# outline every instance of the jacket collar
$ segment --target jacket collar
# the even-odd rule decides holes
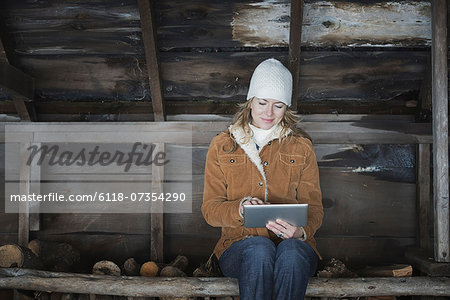
[[[241,126],[237,126],[233,128],[233,124],[231,124],[228,129],[234,138],[236,142],[244,151],[252,162],[257,168],[264,180],[265,186],[265,197],[264,201],[266,202],[268,197],[267,180],[259,152],[254,141],[251,137],[248,142],[244,143],[247,136],[244,130]],[[273,140],[286,137],[291,133],[291,129],[288,129],[285,134],[281,137],[282,126],[278,124],[274,130],[270,132],[263,145],[258,145],[261,149],[268,143]]]

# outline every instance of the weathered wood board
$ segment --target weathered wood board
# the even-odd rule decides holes
[[[51,1],[40,3],[26,4],[10,0],[4,2],[4,8],[1,12],[18,47],[18,53],[38,55],[43,54],[57,55],[64,54],[143,54],[143,50],[138,9],[135,1],[110,1],[106,4],[100,2],[78,1],[65,2]],[[159,42],[161,49],[168,49],[192,47],[197,48],[238,47],[287,47],[289,37],[290,13],[290,0],[253,2],[237,0],[233,1],[186,1],[172,0],[155,3]],[[313,47],[335,46],[354,47],[363,46],[402,47],[429,46],[431,41],[431,6],[429,1],[305,1],[302,36],[302,45]]]
[[[298,100],[302,102],[339,101],[359,101],[363,106],[365,101],[384,101],[383,106],[389,107],[389,101],[400,100],[405,108],[416,105],[414,101],[424,74],[424,64],[429,54],[427,51],[392,52],[386,51],[369,51],[347,52],[325,51],[319,52],[303,51],[300,76],[300,86]],[[149,85],[145,82],[146,70],[144,61],[133,57],[75,57],[71,56],[55,57],[46,57],[22,56],[21,60],[25,66],[25,72],[36,78],[36,94],[39,101],[72,100],[82,101],[99,99],[113,101],[126,100],[132,102],[150,101]],[[285,61],[285,54],[278,52],[223,53],[161,53],[161,67],[165,100],[170,109],[171,102],[177,100],[194,101],[194,105],[210,103],[209,113],[216,113],[217,104],[211,101],[227,102],[232,101],[244,102],[252,70],[261,61],[268,57],[274,57]],[[126,105],[121,113],[133,112]],[[38,113],[50,113],[50,111],[41,111],[38,105]]]
[[[378,112],[413,113],[431,39],[430,26],[430,1],[379,2],[375,1],[306,1],[303,26],[303,45],[315,51],[302,51],[299,100],[308,103],[299,106],[299,111],[306,113],[359,113]],[[108,117],[105,113],[128,114],[137,109],[142,113],[148,113],[151,104],[140,106],[143,102],[150,101],[150,93],[146,77],[146,69],[138,10],[135,1],[114,1],[107,3],[85,1],[61,2],[57,1],[26,3],[4,0],[0,14],[6,21],[7,28],[15,42],[20,64],[28,74],[36,77],[37,108],[40,120],[55,120],[54,102],[46,106],[40,101],[129,101],[135,103],[125,108],[123,103],[118,107],[110,104],[97,108],[103,116],[93,117],[92,106],[88,112],[78,111],[69,104],[60,119],[83,120],[114,120],[121,117]],[[287,51],[287,37],[289,30],[289,0],[273,3],[269,1],[254,2],[242,1],[186,1],[173,0],[156,3],[159,43],[162,51],[161,66],[167,114],[192,113],[234,113],[234,101],[243,101],[251,71],[262,59],[272,56],[284,59]],[[176,100],[192,101],[200,109],[184,108],[184,103],[174,104]],[[338,46],[359,51],[323,51]],[[242,51],[248,48],[264,48],[262,53]],[[9,113],[14,112],[13,107],[4,107],[0,112]],[[9,95],[0,93],[0,100],[7,100]],[[216,48],[224,48],[216,53]]]
[[[319,164],[325,211],[324,224],[317,234],[319,248],[324,257],[338,257],[351,264],[375,262],[396,262],[403,261],[403,252],[406,247],[414,245],[417,222],[415,200],[414,167],[415,147],[407,145],[329,145],[321,144],[314,146]],[[144,214],[43,214],[40,233],[32,233],[32,237],[69,242],[78,247],[87,259],[80,267],[89,269],[97,260],[104,259],[104,255],[120,264],[127,258],[134,256],[142,261],[148,259],[149,248],[148,244],[151,216]],[[165,255],[169,260],[179,254],[188,255],[197,266],[209,255],[220,234],[220,229],[209,226],[203,219],[200,211],[203,187],[203,173],[207,144],[195,144],[193,150],[193,194],[192,213],[180,214],[166,214],[164,226]],[[42,168],[48,179],[68,181],[68,187],[75,185],[69,181],[78,179],[68,173],[67,167],[54,166],[48,169]],[[16,214],[2,214],[2,220],[9,222],[6,227],[2,226],[2,232],[13,235],[17,229]],[[171,146],[166,149],[180,154],[184,149]],[[144,174],[131,176],[151,176],[151,170]],[[14,173],[14,168],[9,168],[8,172]],[[120,248],[119,253],[115,253],[116,246]],[[85,175],[79,174],[80,179]]]

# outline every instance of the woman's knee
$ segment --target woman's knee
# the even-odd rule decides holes
[[[267,260],[274,260],[276,252],[276,247],[273,242],[269,238],[261,237],[257,237],[251,237],[247,239],[246,244],[247,244],[243,254],[245,258],[251,257],[260,261]]]
[[[302,241],[294,239],[288,239],[283,241],[278,245],[276,253],[276,259],[277,263],[285,264],[290,265],[296,265],[309,266],[314,263],[314,259],[317,259],[314,250],[306,243]]]

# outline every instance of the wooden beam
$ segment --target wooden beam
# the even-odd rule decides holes
[[[291,0],[290,19],[289,51],[289,68],[292,74],[293,78],[292,101],[291,109],[294,111],[297,111],[297,104],[299,89],[300,67],[301,43],[302,30],[303,16],[303,9],[304,5],[303,0]]]
[[[93,275],[39,271],[27,269],[3,268],[0,271],[0,289],[21,289],[86,294],[113,295],[139,297],[176,297],[233,296],[238,296],[238,284],[236,279],[223,277],[219,278],[198,278],[192,277],[188,278],[158,277],[151,278],[147,277],[112,276]],[[450,296],[450,278],[440,277],[422,277],[392,278],[381,277],[377,278],[310,278],[305,296],[314,297],[347,297],[370,296],[404,296],[419,295]]]
[[[21,119],[26,120],[36,120],[36,115],[35,111],[32,107],[31,103],[34,95],[34,79],[30,76],[26,74],[4,61],[0,61],[0,88],[4,90],[4,92],[10,95],[14,102],[15,108]]]
[[[420,86],[417,111],[417,121],[424,122],[431,122],[432,104],[432,76],[431,59],[429,59],[426,65],[425,74]]]
[[[135,142],[135,133],[140,132],[154,143],[209,143],[212,138],[228,127],[230,122],[115,122],[114,126],[120,126],[120,132],[113,131],[111,123],[107,125],[103,122],[72,123],[47,123],[39,122],[32,126],[34,134],[31,142],[39,143],[62,142],[89,142],[98,143],[116,140],[124,143]],[[314,143],[319,144],[428,144],[433,143],[430,124],[424,123],[403,123],[386,121],[384,122],[302,122],[298,124],[312,136]],[[18,133],[29,133],[30,127],[22,127],[13,122],[9,123],[5,122],[1,126],[12,125],[15,129]],[[183,131],[190,126],[193,130],[192,140],[183,136]],[[10,136],[10,142],[22,142],[21,135]],[[70,124],[72,132],[66,132],[66,128],[61,127]],[[0,130],[0,139],[3,135]],[[134,134],[127,134],[128,131]]]
[[[415,269],[427,274],[431,276],[450,276],[450,263],[446,263],[436,262],[428,253],[425,249],[413,248],[409,248],[405,253],[405,259],[413,265]]]
[[[164,121],[165,117],[161,78],[160,74],[159,53],[157,45],[156,28],[153,16],[152,5],[151,0],[138,0],[138,2],[144,47],[146,60],[151,93],[154,118],[155,121]]]
[[[134,57],[141,54],[141,49],[130,40],[126,39],[124,31],[135,32],[139,30],[139,16],[135,11],[135,1],[98,2],[77,1],[77,10],[87,12],[96,22],[81,22],[75,15],[55,14],[56,10],[62,12],[67,10],[67,3],[62,1],[54,1],[44,5],[30,7],[1,1],[13,9],[4,10],[5,19],[15,31],[18,40],[25,42],[19,46],[24,56],[40,54],[51,56],[70,55],[82,56],[88,53],[98,57],[108,52],[115,57],[125,54]],[[155,10],[163,17],[158,19],[159,46],[166,49],[230,47],[287,47],[289,35],[289,1],[266,2],[262,1],[236,1],[208,1],[207,6],[204,1],[155,1]],[[339,46],[354,48],[363,47],[389,47],[409,47],[414,48],[431,46],[430,6],[430,1],[396,1],[391,5],[379,5],[379,1],[351,1],[331,0],[329,1],[306,1],[304,11],[303,39],[304,45],[309,47],[320,46],[330,47]],[[27,16],[25,22],[17,16]],[[65,34],[72,38],[60,38]],[[93,8],[96,15],[91,15]],[[74,28],[69,33],[67,28]]]
[[[164,241],[164,208],[163,201],[152,202],[151,211],[151,225],[150,248],[150,256],[152,261],[160,262],[164,262],[164,255],[163,257],[164,249],[163,245]],[[164,193],[164,165],[159,166],[153,163],[152,168],[152,184],[151,193],[155,193],[159,195]],[[154,156],[158,153],[165,153],[165,143],[156,143],[155,145]]]
[[[113,101],[73,101],[51,100],[47,102],[36,102],[35,105],[40,121],[95,121],[96,119],[120,121],[148,121],[153,118],[152,107],[149,111],[149,102],[121,100]],[[405,107],[404,103],[394,101],[389,103],[389,105],[382,101],[369,101],[359,102],[357,107],[354,103],[346,101],[332,101],[306,102],[302,102],[298,107],[299,114],[327,114],[331,115],[356,114],[369,114],[373,115],[390,114],[403,114],[410,115],[415,113],[416,108],[412,107]],[[168,101],[165,105],[167,115],[186,114],[199,114],[232,115],[237,111],[237,106],[235,101],[215,101],[213,102],[204,100],[192,101],[187,100],[185,101]],[[15,114],[16,112],[13,101],[5,100],[0,102],[0,113],[7,114]]]
[[[0,41],[2,52],[3,52],[1,57],[6,60],[9,64],[19,69],[19,65],[17,57],[14,51],[15,46],[13,41],[9,35],[8,35],[4,18],[0,18]]]
[[[6,57],[6,52],[4,48],[3,43],[0,38],[0,61],[8,62],[7,55]]]
[[[430,161],[431,149],[430,144],[419,144],[417,147],[417,182],[416,186],[417,192],[417,206],[419,225],[419,243],[420,247],[426,250],[431,250],[430,224],[431,198],[431,191],[430,184],[431,174]]]
[[[13,44],[6,32],[6,28],[4,22],[0,19],[0,88],[4,90],[4,92],[10,95],[13,100],[16,112],[22,120],[31,121],[36,121],[36,112],[32,101],[34,94],[34,79],[18,69],[18,61],[13,49]]]
[[[450,262],[449,217],[449,200],[448,147],[448,75],[447,62],[448,58],[447,53],[447,1],[443,0],[432,0],[432,87],[433,143],[433,153],[434,175],[433,179],[434,189],[435,231],[434,254],[436,262]]]
[[[353,1],[305,1],[304,43],[308,46],[344,46],[348,47],[369,46],[385,46],[396,47],[408,44],[425,45],[430,42],[430,3],[425,1],[399,1],[392,5],[383,6],[373,2]],[[247,47],[282,47],[287,45],[289,19],[285,16],[289,14],[289,1],[268,3],[260,0],[249,5],[245,2],[235,2],[233,7],[232,26],[233,39],[227,43],[238,42]],[[161,29],[168,37],[169,41],[164,41],[165,47],[172,46],[177,43],[176,38],[180,39],[181,33],[187,34],[178,27],[170,28],[171,23],[161,24]],[[162,8],[171,18],[164,14],[168,20],[172,20],[175,13],[181,14],[182,10],[175,7],[166,7]],[[216,31],[201,32],[205,37],[202,41],[204,45],[208,40],[217,41]],[[192,45],[202,37],[194,36],[189,44]],[[217,9],[213,13],[226,20],[223,16],[218,14]],[[205,15],[210,16],[210,9],[205,11]],[[179,36],[176,31],[180,31]],[[182,41],[178,41],[179,46]]]

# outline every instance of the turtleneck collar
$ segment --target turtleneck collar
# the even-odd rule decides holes
[[[259,149],[263,148],[269,141],[275,138],[279,138],[282,130],[282,126],[279,124],[273,126],[269,129],[262,129],[255,126],[251,124],[249,124],[250,127],[253,132],[253,136],[252,138],[254,142],[255,142]]]

